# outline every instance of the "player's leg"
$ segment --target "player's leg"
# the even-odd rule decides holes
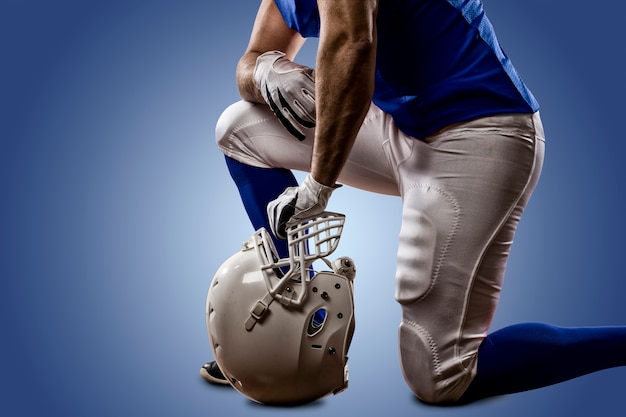
[[[476,375],[460,402],[467,402],[487,397],[535,389],[567,380],[606,368],[626,365],[626,327],[564,328],[542,323],[524,323],[505,328],[489,334],[479,347]],[[503,275],[506,265],[506,259],[519,221],[534,186],[531,184],[486,252],[478,270],[476,284],[468,305],[469,317],[490,302],[485,299],[481,300],[482,294],[488,293],[491,286],[489,279],[498,271]],[[537,178],[530,181],[537,182]]]
[[[479,346],[486,335],[496,309],[509,250],[512,240],[500,232],[508,227],[512,234],[518,222],[512,220],[516,209],[522,210],[537,181],[543,156],[543,143],[536,134],[532,114],[481,119],[462,124],[421,141],[412,142],[413,148],[406,151],[400,145],[406,141],[392,140],[393,152],[401,161],[399,171],[403,186],[403,220],[400,235],[396,281],[396,298],[402,306],[402,320],[399,331],[400,359],[406,381],[419,398],[427,402],[436,403],[458,401],[474,377]]]
[[[216,139],[218,147],[224,152],[230,173],[238,188],[245,208],[255,229],[263,227],[270,231],[265,207],[288,187],[298,184],[290,170],[309,171],[315,129],[305,129],[305,140],[297,140],[281,124],[266,105],[240,101],[228,107],[219,118],[216,128]],[[385,121],[388,117],[373,104],[363,123],[348,160],[337,181],[366,190],[386,194],[399,195],[398,188],[384,149],[385,129],[389,126]],[[274,239],[276,245],[281,255],[286,255],[284,242]]]

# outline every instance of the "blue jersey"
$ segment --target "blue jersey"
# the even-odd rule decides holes
[[[376,80],[373,102],[384,111],[391,115],[400,129],[413,137],[422,138],[448,125],[478,117],[507,113],[531,113],[538,110],[538,104],[501,48],[491,24],[485,14],[481,0],[380,0],[377,21],[377,36]],[[320,23],[316,0],[274,0],[288,26],[306,37],[319,37]]]

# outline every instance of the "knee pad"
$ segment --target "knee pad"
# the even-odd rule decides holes
[[[417,397],[426,402],[435,402],[436,381],[441,374],[441,366],[436,345],[430,335],[422,328],[418,324],[403,320],[400,325],[398,334],[400,363],[403,375],[406,382],[409,387]]]
[[[473,374],[467,371],[466,367],[452,358],[447,358],[446,352],[440,352],[433,336],[424,328],[418,324],[404,319],[399,326],[399,352],[401,368],[405,381],[411,390],[421,401],[433,404],[452,403],[459,400],[473,378]]]

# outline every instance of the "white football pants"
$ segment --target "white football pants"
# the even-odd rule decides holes
[[[496,309],[509,252],[520,217],[539,178],[544,156],[544,135],[539,113],[491,116],[453,125],[419,141],[400,132],[391,117],[372,104],[338,181],[364,190],[402,196],[403,209],[397,261],[395,298],[402,305],[402,319],[399,329],[399,353],[405,380],[414,393],[425,402],[440,403],[459,399],[475,375],[478,348],[487,333]],[[240,101],[227,108],[218,121],[216,128],[217,145],[225,154],[243,163],[258,167],[279,167],[309,172],[314,130],[310,129],[305,140],[300,142],[288,133],[266,106]]]

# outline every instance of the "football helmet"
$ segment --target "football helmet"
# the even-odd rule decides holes
[[[346,217],[338,213],[324,212],[318,216],[287,226],[288,258],[279,258],[269,233],[262,227],[243,243],[242,248],[219,267],[211,282],[206,305],[206,324],[212,351],[223,374],[235,389],[254,401],[267,404],[295,404],[313,401],[331,393],[335,394],[347,388],[348,378],[347,355],[355,325],[353,299],[354,262],[346,256],[330,262],[327,258],[337,247]],[[320,262],[331,270],[318,271],[316,261]]]

